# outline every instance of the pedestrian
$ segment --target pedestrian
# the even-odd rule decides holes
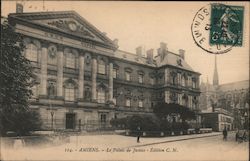
[[[235,136],[236,142],[238,142],[239,138],[239,131],[238,129]]]
[[[226,126],[223,131],[223,140],[225,140],[226,142],[227,138],[227,131]]]
[[[140,139],[141,131],[140,126],[138,126],[137,129],[137,143],[141,142],[140,141]]]
[[[242,137],[242,141],[247,141],[246,131],[245,130]]]

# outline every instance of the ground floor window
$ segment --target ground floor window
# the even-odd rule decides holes
[[[131,101],[128,97],[126,100],[126,106],[129,107],[131,106]]]
[[[141,100],[140,99],[138,103],[139,107],[143,107],[143,101]]]

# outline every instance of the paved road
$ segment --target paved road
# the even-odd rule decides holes
[[[103,135],[71,137],[71,143],[64,144],[59,146],[33,147],[27,147],[16,149],[1,149],[4,159],[9,160],[75,160],[135,160],[139,161],[144,160],[185,160],[238,160],[236,161],[244,160],[248,160],[248,142],[240,143],[235,142],[234,138],[234,134],[230,133],[227,141],[222,141],[222,135],[216,136],[200,138],[188,140],[174,141],[172,140],[179,138],[185,138],[189,136],[185,136],[160,138],[142,138],[141,143],[137,144],[135,137],[122,136],[118,135]],[[157,144],[149,144],[148,143],[156,142]],[[142,145],[136,148],[134,145]],[[168,141],[172,141],[174,142],[166,142]]]

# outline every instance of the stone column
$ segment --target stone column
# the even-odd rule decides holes
[[[97,97],[96,90],[96,83],[97,69],[97,60],[95,56],[94,56],[92,60],[92,100],[95,101],[96,101]]]
[[[83,100],[84,96],[84,55],[80,55],[79,60],[79,70],[78,83],[79,87],[78,92],[78,99]]]
[[[47,62],[48,48],[48,44],[46,42],[42,42],[41,55],[41,76],[40,74],[41,82],[40,91],[40,95],[45,95],[43,96],[47,95]]]
[[[58,57],[57,62],[58,60],[57,65],[57,96],[59,97],[63,97],[63,47],[61,46],[59,46],[57,54],[57,59]]]
[[[112,102],[113,102],[113,64],[111,61],[109,64],[109,101]]]

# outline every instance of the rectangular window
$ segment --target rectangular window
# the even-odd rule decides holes
[[[113,102],[115,106],[117,104],[117,100],[115,96],[113,99]]]
[[[105,103],[105,91],[100,90],[99,92],[98,90],[98,103]]]
[[[131,106],[131,100],[127,98],[126,101],[126,106],[129,107]]]
[[[138,78],[139,82],[139,83],[143,83],[143,75],[139,74]]]
[[[182,105],[182,94],[178,94],[178,104],[181,105]]]
[[[65,100],[68,101],[75,101],[75,89],[73,88],[65,88]]]
[[[68,55],[66,55],[66,67],[71,68],[75,68],[75,58],[73,54],[72,53],[68,53]]]
[[[170,97],[169,99],[170,95],[170,92],[169,91],[165,91],[165,101],[166,103],[170,103]]]
[[[98,64],[98,73],[102,74],[106,74],[106,68],[105,64]]]
[[[181,74],[179,73],[177,73],[177,77],[178,85],[181,85]]]
[[[196,88],[196,83],[194,79],[192,82],[192,88]]]
[[[125,72],[126,81],[130,81],[131,79],[131,74],[129,72]]]
[[[101,114],[101,123],[105,123],[106,121],[106,114]]]
[[[151,77],[150,80],[150,84],[153,85],[155,84],[155,79]]]
[[[141,100],[140,99],[138,103],[139,107],[143,107],[143,101]]]
[[[190,88],[192,81],[192,80],[190,76],[188,76],[188,85]]]
[[[113,69],[113,78],[117,78],[117,69]]]

